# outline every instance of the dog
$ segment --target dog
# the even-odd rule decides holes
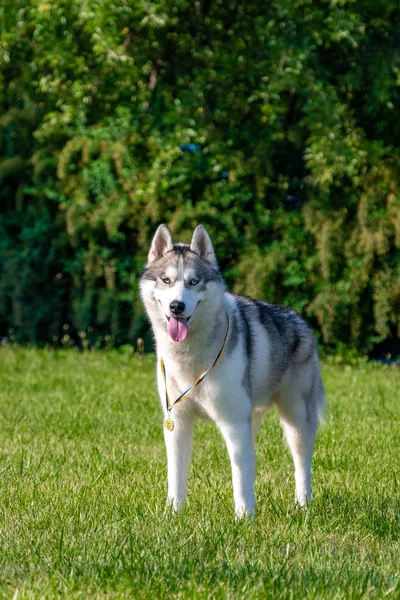
[[[326,403],[325,391],[321,380],[316,338],[307,322],[292,309],[228,293],[206,228],[200,224],[194,231],[190,245],[174,242],[169,228],[164,224],[159,226],[154,236],[140,282],[141,297],[153,328],[158,358],[158,387],[165,418],[164,430],[168,467],[168,501],[177,513],[181,510],[185,500],[194,422],[197,417],[205,417],[215,422],[225,440],[231,463],[235,513],[238,518],[255,515],[255,465],[254,442],[263,415],[273,403],[277,404],[284,433],[293,458],[295,471],[295,500],[303,508],[311,501],[311,462],[319,415],[323,413]]]

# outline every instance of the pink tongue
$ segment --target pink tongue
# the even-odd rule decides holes
[[[186,339],[188,332],[188,324],[186,319],[182,318],[178,318],[170,317],[168,324],[168,331],[171,338],[176,342],[182,342]]]

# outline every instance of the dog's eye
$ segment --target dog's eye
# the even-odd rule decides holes
[[[170,279],[168,278],[162,278],[162,281],[166,284],[170,284]]]
[[[193,286],[198,284],[199,280],[193,278],[193,279],[190,280],[190,285],[192,285]]]

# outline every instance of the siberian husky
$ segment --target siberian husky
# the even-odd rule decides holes
[[[326,405],[325,392],[321,379],[316,340],[309,326],[294,310],[246,297],[235,296],[227,292],[216,259],[210,238],[204,226],[200,225],[194,231],[190,245],[179,243],[175,245],[167,225],[160,225],[154,236],[140,283],[141,296],[153,328],[158,356],[158,388],[165,416],[164,434],[168,461],[168,500],[176,511],[180,512],[185,499],[194,421],[198,416],[208,418],[215,422],[225,440],[231,463],[236,517],[255,515],[254,481],[255,477],[254,441],[263,415],[273,402],[277,404],[283,429],[293,458],[295,471],[295,499],[302,507],[311,501],[311,461],[319,414]]]

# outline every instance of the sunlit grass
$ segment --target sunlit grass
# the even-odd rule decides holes
[[[400,508],[399,475],[400,422],[400,370],[365,366],[324,366],[323,375],[330,403],[325,425],[320,429],[314,459],[314,503],[306,513],[295,508],[292,462],[284,445],[276,413],[271,411],[263,424],[257,443],[258,465],[257,487],[258,513],[254,522],[234,522],[229,461],[217,429],[207,422],[197,423],[187,506],[179,519],[165,514],[166,472],[161,411],[156,393],[154,357],[146,356],[142,361],[126,353],[88,353],[12,348],[0,350],[0,459],[1,480],[0,519],[0,598],[231,598],[400,598]]]

